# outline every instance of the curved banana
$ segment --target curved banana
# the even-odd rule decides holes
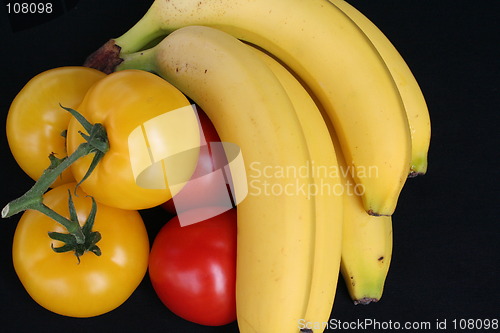
[[[327,0],[209,0],[156,0],[145,15],[129,31],[113,41],[121,50],[121,55],[137,51],[159,36],[168,34],[182,27],[192,25],[204,25],[218,28],[238,38],[259,46],[277,57],[296,73],[312,91],[333,123],[349,166],[354,172],[354,180],[364,188],[363,203],[366,211],[374,215],[390,215],[394,212],[399,195],[410,171],[411,155],[411,137],[407,118],[398,90],[390,73],[377,51],[365,35],[351,19]]]
[[[408,118],[411,136],[412,148],[412,155],[410,176],[414,176],[426,173],[428,164],[427,157],[430,143],[431,131],[430,118],[426,102],[418,83],[406,62],[395,47],[379,28],[364,15],[349,3],[343,0],[329,0],[352,19],[372,42],[389,69],[399,90]]]
[[[357,195],[353,194],[345,197],[344,212],[344,220],[342,241],[341,272],[350,295],[355,304],[367,304],[371,302],[377,302],[382,296],[386,279],[390,265],[392,253],[392,218],[388,216],[377,217],[368,215],[364,210],[360,199]]]
[[[309,299],[304,317],[298,327],[310,327],[315,332],[323,332],[324,328],[316,329],[319,323],[324,323],[329,320],[334,301],[339,271],[342,236],[342,220],[343,200],[342,196],[336,193],[342,186],[339,173],[334,173],[338,168],[336,154],[330,134],[320,111],[309,94],[299,81],[284,67],[277,61],[262,51],[251,47],[257,55],[274,73],[285,89],[292,102],[304,132],[312,163],[310,169],[315,185],[313,193],[316,204],[315,212],[316,221],[312,278]]]
[[[309,187],[313,179],[308,175],[296,178],[282,173],[286,170],[296,170],[308,164],[309,154],[303,132],[290,99],[273,73],[240,41],[228,34],[208,27],[190,26],[175,31],[151,49],[126,56],[118,69],[134,68],[152,71],[165,78],[189,97],[203,109],[213,123],[221,139],[239,145],[244,160],[249,187],[248,196],[238,205],[237,274],[236,290],[238,325],[242,333],[297,332],[299,318],[303,318],[309,297],[313,264],[315,223],[314,218],[314,199],[309,198],[296,187]]]
[[[319,245],[329,241],[341,243],[341,271],[347,286],[349,293],[355,304],[366,304],[379,301],[382,295],[392,256],[392,216],[369,216],[364,209],[359,194],[349,173],[335,134],[330,124],[325,123],[315,103],[301,84],[280,64],[262,51],[252,48],[273,71],[281,82],[293,102],[305,133],[312,160],[316,162],[316,170],[325,165],[339,166],[341,182],[336,181],[331,188],[343,189],[338,194],[343,197],[342,201],[327,196],[321,208],[321,196],[316,196],[317,203],[317,227],[321,222],[318,211],[332,209],[343,211],[343,218],[342,239],[332,237],[339,234],[339,227],[332,217],[330,225],[324,227],[331,229],[321,231],[317,229],[317,238],[321,237],[322,232],[326,234],[323,238],[323,242],[319,238],[315,244],[317,249],[322,248],[324,255],[335,254],[327,262],[323,262],[323,269],[331,271],[326,274],[316,274],[313,269],[313,280],[317,279],[319,289],[330,287],[337,274],[336,249],[334,244]],[[308,308],[311,314],[304,317],[310,322],[327,322],[329,314],[327,307],[323,305],[329,297],[311,292],[310,302]],[[324,153],[328,151],[334,151],[338,155],[334,162],[325,159]],[[328,136],[321,142],[312,140],[316,136]],[[324,183],[324,178],[315,179],[316,183]],[[328,201],[335,202],[336,207],[328,206]],[[327,259],[315,257],[316,261]]]
[[[343,194],[344,198],[341,261],[341,272],[351,298],[355,304],[366,304],[379,301],[382,296],[391,261],[393,240],[392,235],[392,216],[372,216],[366,213],[363,206],[359,191],[348,171],[344,158],[339,150],[339,143],[333,128],[329,126],[334,145],[337,150],[337,158],[341,171],[342,183],[344,187]]]

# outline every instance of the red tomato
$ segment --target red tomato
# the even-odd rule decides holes
[[[210,145],[221,141],[214,126],[208,117],[200,107],[196,106],[198,113],[202,132],[200,152],[198,163],[191,179],[196,179],[196,182],[188,182],[180,192],[175,196],[178,197],[188,198],[189,202],[183,201],[184,205],[183,210],[194,209],[194,208],[212,206],[221,204],[217,201],[228,195],[226,186],[220,183],[220,179],[213,173],[217,168],[226,164],[226,156],[219,150],[214,151]],[[169,200],[162,205],[167,211],[173,214],[177,213],[176,208],[174,204],[175,198]]]
[[[232,209],[222,214],[201,222],[187,226],[181,228],[178,217],[172,218],[160,231],[154,241],[149,260],[149,275],[153,286],[159,298],[173,313],[191,322],[209,326],[225,325],[236,320],[236,305],[235,294],[236,272],[236,209]],[[205,207],[198,210],[212,209]],[[197,210],[192,210],[195,215]]]

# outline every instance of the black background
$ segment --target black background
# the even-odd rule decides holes
[[[500,318],[498,227],[499,202],[497,193],[499,145],[499,30],[495,1],[409,0],[351,0],[353,4],[380,27],[397,47],[415,74],[427,99],[432,121],[432,136],[428,175],[409,180],[402,193],[394,219],[394,255],[383,298],[379,303],[363,306],[354,306],[349,299],[344,283],[340,280],[332,317],[343,322],[371,319],[383,322],[432,322],[447,320],[449,332],[453,319],[473,319]],[[26,191],[33,183],[18,167],[9,151],[5,134],[5,121],[10,103],[17,93],[28,80],[42,71],[59,66],[82,64],[86,56],[110,38],[119,36],[143,15],[153,1],[129,0],[83,0],[79,1],[52,1],[60,11],[50,17],[36,17],[30,14],[8,18],[4,0],[0,9],[1,49],[0,53],[1,185],[1,206]],[[97,318],[81,319],[70,318],[51,313],[35,303],[24,290],[12,268],[11,245],[18,216],[0,222],[0,330],[4,332],[49,332],[57,328],[75,332],[158,332],[238,332],[236,323],[221,327],[205,327],[187,322],[171,314],[156,297],[147,275],[137,290],[121,307]],[[159,218],[156,211],[144,212],[151,238],[166,220]]]

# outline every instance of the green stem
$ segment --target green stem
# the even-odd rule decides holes
[[[154,46],[153,48],[146,50],[134,53],[126,54],[121,57],[123,61],[116,67],[116,71],[124,70],[129,69],[137,69],[152,72],[154,72],[155,68],[155,63],[154,58],[156,50]]]
[[[79,133],[86,141],[78,146],[76,150],[70,155],[62,159],[58,159],[52,156],[50,165],[30,189],[20,197],[11,201],[1,210],[1,218],[7,218],[29,209],[36,210],[48,216],[66,228],[69,234],[65,236],[58,233],[51,233],[53,237],[58,237],[67,240],[65,249],[75,250],[77,257],[87,248],[82,249],[81,245],[85,245],[94,250],[98,249],[94,243],[101,238],[92,237],[93,241],[89,242],[86,238],[97,233],[90,230],[84,231],[78,221],[70,194],[69,208],[71,217],[69,219],[61,215],[50,208],[43,203],[43,195],[65,170],[81,157],[94,153],[95,155],[90,167],[84,179],[90,174],[100,160],[109,149],[109,144],[106,132],[104,128],[101,124],[91,124],[80,114],[75,110],[61,106],[64,109],[71,113],[82,125],[89,134]],[[93,225],[93,220],[95,213],[90,220],[88,225]],[[93,200],[93,207],[96,206]]]
[[[143,17],[131,28],[121,36],[114,39],[115,43],[121,48],[120,56],[138,51],[145,47],[150,42],[158,38],[167,34],[168,33],[161,28],[161,18],[154,9],[149,9]]]
[[[59,165],[54,168],[50,168],[46,169],[38,180],[27,192],[20,197],[9,202],[3,209],[1,214],[2,218],[8,218],[21,212],[28,209],[35,209],[39,208],[42,201],[42,196],[58,178],[62,173],[66,169],[79,158],[91,153],[93,147],[86,143],[82,143],[73,153],[62,161]]]
[[[62,225],[66,228],[69,233],[75,237],[77,244],[85,244],[85,236],[82,229],[79,224],[66,218],[48,207],[42,203],[35,209],[46,215]]]

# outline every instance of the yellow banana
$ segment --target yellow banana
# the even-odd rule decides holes
[[[343,199],[326,197],[321,208],[321,196],[316,196],[317,226],[321,223],[318,217],[321,210],[331,210],[332,206],[328,207],[328,201],[335,202],[337,210],[343,210],[343,220],[342,239],[331,236],[339,234],[338,224],[332,223],[326,226],[329,230],[324,230],[323,242],[329,240],[341,243],[342,255],[341,268],[349,293],[355,304],[366,304],[380,300],[391,261],[392,251],[392,216],[370,216],[363,208],[362,201],[357,191],[342,154],[334,131],[330,125],[324,121],[314,101],[301,84],[279,63],[263,52],[255,49],[257,53],[273,71],[279,79],[293,102],[305,133],[312,160],[316,162],[317,170],[322,166],[327,165],[338,166],[339,170],[338,176],[342,179],[340,183],[330,184]],[[316,277],[319,286],[329,287],[337,274],[334,268],[338,268],[336,260],[338,251],[334,244],[322,245],[319,239],[315,244],[317,249],[322,248],[324,255],[334,254],[327,263],[323,262],[323,269],[330,270],[328,274],[316,275],[313,269],[313,282]],[[327,297],[323,295],[323,300],[312,292],[308,309],[315,309],[312,305],[316,303],[316,310],[305,316],[310,323],[327,322],[329,314],[325,313],[327,307],[321,308],[321,302],[325,302]],[[336,151],[337,159],[333,161],[325,160],[323,155],[328,151]],[[312,140],[316,136],[328,136],[321,142]],[[317,183],[324,183],[324,178],[315,179]],[[317,237],[321,233],[317,228]],[[314,258],[319,261],[326,258]],[[322,196],[327,193],[319,192]],[[330,218],[331,223],[336,219]],[[336,205],[343,204],[343,208]]]
[[[367,304],[371,302],[377,302],[382,296],[386,279],[390,265],[392,253],[392,218],[389,216],[384,216],[376,217],[368,215],[364,210],[360,198],[355,195],[346,195],[344,207],[344,220],[342,241],[341,272],[347,286],[350,295],[355,304]]]
[[[135,68],[152,71],[165,78],[198,104],[209,116],[222,140],[239,145],[244,161],[249,187],[248,197],[238,205],[237,274],[236,290],[238,323],[241,333],[290,333],[298,331],[298,322],[304,315],[309,298],[313,265],[315,223],[314,198],[310,198],[294,186],[310,186],[313,180],[309,175],[293,177],[285,174],[301,168],[309,163],[309,154],[306,141],[293,106],[286,92],[270,69],[251,52],[246,45],[230,35],[212,28],[196,26],[188,26],[171,33],[154,48],[126,56],[118,69]]]
[[[364,188],[363,203],[365,210],[374,215],[390,215],[394,212],[400,192],[410,171],[411,155],[411,140],[408,122],[401,98],[390,72],[371,42],[351,19],[327,0],[210,0],[156,0],[145,15],[127,32],[113,41],[121,50],[121,56],[137,51],[159,36],[168,34],[183,26],[200,25],[215,27],[266,50],[281,60],[306,83],[320,103],[333,123],[349,167],[354,170],[354,180]]]
[[[342,183],[344,187],[343,194],[344,198],[341,261],[341,272],[347,287],[350,296],[355,304],[366,304],[379,301],[382,296],[386,279],[390,266],[392,254],[392,216],[371,216],[364,210],[359,192],[348,170],[344,158],[339,150],[339,143],[331,124],[329,127],[334,145],[337,150],[337,158],[341,171]]]
[[[410,128],[412,147],[412,158],[410,176],[414,176],[426,173],[428,164],[427,157],[430,143],[431,131],[430,118],[426,102],[418,83],[406,62],[395,47],[379,28],[364,15],[346,1],[342,0],[329,0],[352,19],[372,42],[389,69],[399,90],[407,115]]]
[[[309,171],[313,177],[315,186],[311,193],[314,197],[316,203],[315,212],[316,221],[312,278],[309,299],[304,317],[299,324],[300,328],[310,328],[315,332],[323,332],[324,328],[323,323],[328,322],[334,301],[339,271],[342,230],[342,220],[343,198],[336,193],[342,186],[339,175],[336,154],[330,134],[320,111],[309,94],[299,81],[284,67],[277,61],[262,51],[252,47],[257,56],[272,70],[285,89],[292,102],[304,132],[311,159],[311,165]]]

